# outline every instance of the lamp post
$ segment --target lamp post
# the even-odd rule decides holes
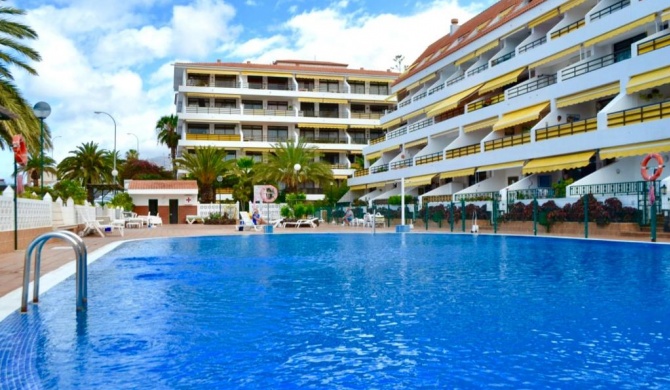
[[[217,198],[219,197],[218,193],[218,189],[216,190],[215,191],[215,199],[219,205],[219,215],[221,218],[221,201]],[[219,189],[221,186],[221,184],[223,180],[223,178],[220,174],[216,179],[219,184],[218,185]]]
[[[41,101],[34,105],[33,110],[36,116],[36,117],[40,119],[40,184],[40,189],[43,194],[44,170],[44,152],[43,148],[44,138],[44,120],[49,116],[51,112],[51,108],[49,104],[45,102]]]
[[[127,133],[127,135],[131,135],[135,137],[137,142],[137,146],[136,150],[139,157],[139,139],[137,135],[133,133]]]
[[[114,184],[116,184],[116,178],[118,174],[118,172],[116,168],[116,122],[112,115],[106,112],[100,111],[94,111],[95,114],[104,114],[108,116],[112,119],[114,126],[114,138],[113,159],[113,168],[112,173]]]

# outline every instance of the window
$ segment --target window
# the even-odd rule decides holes
[[[320,117],[333,118],[338,118],[339,116],[339,111],[338,113],[339,108],[338,104],[328,103],[320,103],[319,110],[320,111],[319,115]]]
[[[538,187],[541,188],[551,188],[552,186],[552,179],[551,175],[538,175]]]
[[[284,126],[268,126],[267,135],[267,141],[272,142],[284,142],[288,140],[288,128]]]
[[[188,76],[187,85],[192,86],[208,86],[209,84],[209,75],[207,74],[189,74]]]
[[[327,130],[321,129],[319,132],[319,137],[321,141],[329,143],[339,143],[339,131],[337,130]]]
[[[315,139],[315,130],[312,128],[302,128],[304,129],[300,129],[300,138],[307,142],[313,142]]]
[[[263,133],[262,126],[244,125],[242,128],[243,136],[245,141],[263,141]]]
[[[370,129],[369,132],[369,139],[376,139],[381,137],[384,136],[384,131],[381,129]]]
[[[227,152],[226,150],[226,154],[224,158],[224,161],[235,160],[236,158],[236,151],[232,151],[228,150]]]
[[[268,89],[277,90],[288,90],[288,80],[287,78],[277,77],[268,77],[267,79],[268,85]]]
[[[263,109],[263,102],[259,100],[242,100],[242,103],[245,109]]]
[[[320,85],[319,90],[322,92],[339,92],[339,82],[335,80],[326,80],[322,79],[318,81]]]
[[[365,94],[365,83],[361,81],[351,81],[349,82],[351,89],[351,93],[361,94]]]
[[[370,85],[370,94],[379,95],[387,95],[389,94],[388,83],[383,83],[371,82]]]
[[[365,130],[360,129],[362,130],[349,130],[348,133],[349,134],[351,138],[351,142],[355,144],[366,144]]]
[[[236,76],[232,75],[216,75],[215,78],[215,87],[224,88],[233,88],[237,86],[237,80]]]
[[[250,157],[251,158],[257,163],[262,163],[263,161],[263,156],[261,152],[245,152],[246,157]]]
[[[267,109],[270,110],[287,110],[288,108],[288,102],[274,101],[268,101],[267,104]]]
[[[215,99],[214,106],[220,108],[236,108],[236,100],[234,99]]]
[[[370,105],[370,112],[373,113],[380,114],[384,114],[388,108],[387,106],[382,106]]]
[[[339,164],[339,153],[325,153],[321,159],[321,161],[326,162],[332,165]]]
[[[209,125],[207,124],[192,123],[188,124],[188,128],[187,133],[192,134],[209,134]]]
[[[263,89],[263,80],[262,76],[249,76],[247,77],[248,83],[248,88],[253,89]]]
[[[236,130],[235,125],[231,124],[218,124],[214,126],[214,134],[221,135],[234,135]]]
[[[191,107],[209,107],[209,98],[197,98],[189,97],[188,100],[188,106]]]
[[[297,80],[298,84],[298,89],[301,91],[313,91],[315,88],[315,81],[312,79],[302,79],[298,78]]]
[[[354,113],[364,113],[366,112],[365,105],[361,104],[351,104],[351,112]]]

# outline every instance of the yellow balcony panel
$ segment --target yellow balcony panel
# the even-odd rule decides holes
[[[231,135],[213,134],[192,134],[186,133],[186,140],[205,141],[231,141],[235,142],[241,140],[241,136],[238,134]]]
[[[344,80],[344,76],[330,75],[319,75],[315,78],[322,80],[335,81],[342,81]]]
[[[522,168],[523,175],[544,172],[551,172],[560,170],[577,168],[586,166],[589,162],[589,159],[594,155],[595,151],[588,151],[566,155],[555,156],[544,158],[533,159]]]
[[[661,15],[661,19],[663,22],[668,21],[670,21],[670,8],[668,8],[663,11]]]
[[[381,151],[376,151],[378,152],[375,152],[365,155],[366,159],[371,160],[371,159],[375,159],[381,157]]]
[[[338,99],[318,98],[299,98],[298,101],[301,102],[322,103],[346,104],[350,103],[349,102],[348,100],[344,99]]]
[[[399,117],[391,121],[383,123],[381,125],[382,128],[389,128],[400,123],[401,123],[402,118]]]
[[[528,67],[532,69],[551,62],[558,59],[572,54],[580,50],[580,46],[577,45],[570,48],[564,50],[560,52],[547,57],[541,60],[537,61]]]
[[[466,90],[453,95],[448,98],[429,107],[428,106],[426,114],[429,118],[435,116],[444,111],[452,109],[458,106],[462,100],[466,98],[476,92],[481,86],[481,84]]]
[[[561,108],[581,103],[598,99],[603,97],[615,95],[620,92],[620,84],[619,81],[612,83],[593,88],[588,90],[563,97],[557,98],[557,107]]]
[[[266,72],[258,71],[257,71],[246,71],[242,72],[243,75],[252,76],[256,76],[275,77],[292,78],[294,74],[290,73]]]
[[[531,29],[537,26],[558,16],[559,16],[559,11],[558,9],[554,9],[529,22],[528,27],[529,28]]]
[[[463,130],[467,133],[467,132],[471,132],[485,128],[493,126],[499,119],[496,115],[495,117],[490,118],[470,124],[464,126]]]
[[[540,113],[549,106],[549,102],[544,102],[539,104],[504,114],[502,118],[493,126],[493,130],[495,131],[515,126],[516,125],[539,119]]]
[[[655,20],[655,14],[653,14],[624,25],[599,36],[586,41],[584,44],[584,47],[588,47],[597,44],[606,40],[620,35],[635,28],[639,27],[646,24],[651,23]]]
[[[632,94],[647,89],[670,83],[670,65],[665,67],[632,76],[626,88],[627,94]]]
[[[468,168],[457,170],[450,171],[441,173],[440,175],[440,179],[443,179],[460,177],[473,175],[475,173],[476,167],[471,167],[473,168]]]
[[[343,129],[347,129],[349,125],[339,124],[315,123],[298,123],[298,128],[312,128]]]
[[[511,168],[521,167],[525,164],[523,160],[519,161],[515,161],[511,162],[503,163],[488,165],[477,168],[477,172],[490,171],[499,170]]]
[[[658,141],[633,144],[622,146],[601,149],[599,153],[601,159],[619,158],[645,155],[651,153],[655,153],[670,152],[670,138]]]
[[[480,94],[495,90],[496,89],[515,82],[520,74],[525,71],[525,67],[508,73],[499,77],[489,81],[484,84],[479,91]]]

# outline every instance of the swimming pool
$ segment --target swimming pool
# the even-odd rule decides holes
[[[588,387],[670,387],[670,246],[581,240],[472,235],[400,234],[316,234],[312,235],[259,235],[151,240],[125,243],[89,266],[89,310],[76,315],[73,278],[42,294],[40,306],[30,306],[28,315],[12,314],[0,323],[0,388],[85,388],[108,389],[137,388],[321,388]]]

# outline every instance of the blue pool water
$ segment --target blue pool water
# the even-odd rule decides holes
[[[413,234],[333,235],[259,235],[156,240],[125,243],[89,267],[89,311],[76,315],[73,278],[43,294],[41,303],[23,315],[13,314],[0,323],[0,389],[55,389],[306,388],[670,388],[670,246],[578,240],[493,236]]]

